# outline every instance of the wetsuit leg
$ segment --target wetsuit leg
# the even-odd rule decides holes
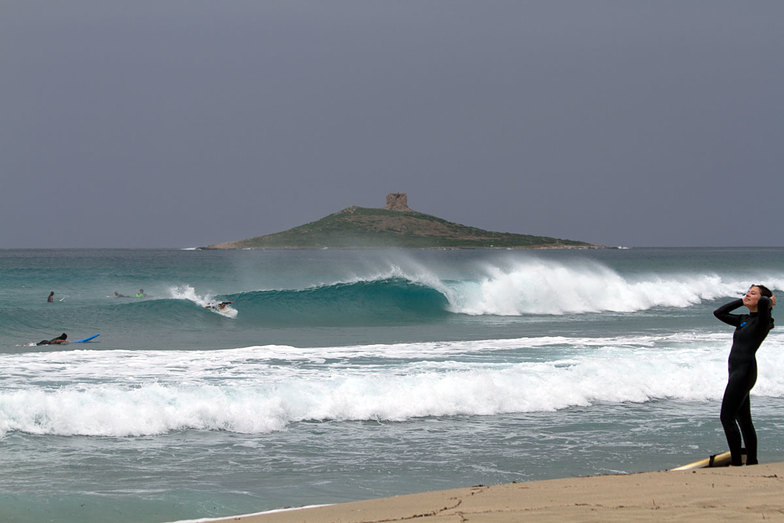
[[[750,403],[750,397],[747,395],[745,400],[741,406],[737,416],[737,420],[741,431],[746,450],[746,465],[758,464],[757,455],[757,436],[752,421]]]
[[[750,365],[744,365],[740,368],[734,369],[730,374],[722,403],[720,418],[731,454],[731,464],[735,466],[742,466],[742,444],[741,433],[738,427],[738,419],[742,417],[745,428],[744,435],[749,435],[754,442],[755,461],[756,459],[756,435],[752,436],[754,429],[751,423],[750,406],[748,399],[749,392],[753,386],[756,377]],[[741,410],[745,405],[748,409],[748,415],[741,416]]]

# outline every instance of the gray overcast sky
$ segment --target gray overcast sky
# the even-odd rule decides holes
[[[784,1],[485,0],[231,0],[154,0],[114,1],[0,0],[0,171],[4,200],[0,208],[0,247],[189,247],[282,231],[350,206],[381,207],[388,192],[407,192],[412,209],[489,230],[543,235],[624,246],[784,246],[780,199],[784,185]]]

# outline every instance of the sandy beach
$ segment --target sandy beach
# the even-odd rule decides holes
[[[241,521],[246,523],[335,522],[387,522],[408,520],[442,522],[585,521],[615,521],[784,520],[784,462],[748,467],[707,468],[689,471],[666,471],[620,475],[608,475],[472,487],[270,513],[247,515],[208,521]]]

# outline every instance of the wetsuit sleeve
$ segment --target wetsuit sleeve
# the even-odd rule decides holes
[[[735,327],[739,326],[741,319],[740,315],[729,313],[731,311],[740,307],[743,305],[742,299],[737,299],[718,308],[713,313],[716,318],[723,322]]]

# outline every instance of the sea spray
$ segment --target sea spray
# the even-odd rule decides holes
[[[568,264],[539,260],[514,263],[510,266],[486,265],[483,269],[484,274],[473,281],[454,282],[446,293],[449,299],[451,312],[475,315],[492,315],[511,316],[529,314],[565,314],[607,311],[616,312],[631,312],[645,310],[655,307],[685,307],[738,292],[746,283],[735,279],[727,280],[716,274],[669,274],[665,276],[653,273],[624,276],[602,264],[586,261]]]

